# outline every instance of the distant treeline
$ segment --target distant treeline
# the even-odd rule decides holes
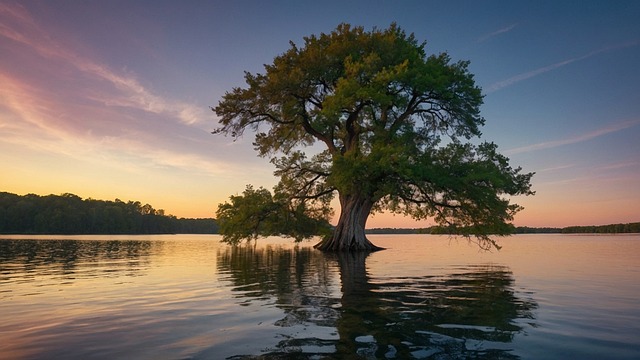
[[[515,228],[515,233],[519,234],[536,233],[561,233],[565,234],[584,233],[593,233],[597,234],[600,233],[604,234],[621,233],[640,233],[640,222],[635,223],[614,224],[594,226],[573,226],[561,228],[541,227],[542,228],[528,227],[519,227]]]
[[[170,215],[166,215],[162,209],[157,210],[148,204],[143,205],[138,201],[132,201],[124,202],[118,199],[111,201],[85,199],[73,194],[52,195],[42,196],[31,194],[22,196],[6,192],[0,192],[0,233],[9,234],[170,234],[174,233],[213,234],[218,232],[218,227],[214,219],[196,219],[180,218]]]
[[[617,224],[594,226],[573,226],[561,228],[549,227],[513,227],[512,234],[537,234],[554,233],[558,234],[587,233],[636,233],[640,233],[640,222],[635,223]],[[433,226],[434,227],[409,229],[403,228],[381,228],[367,229],[366,232],[370,234],[452,234],[451,230],[445,227]]]
[[[574,226],[562,228],[562,233],[640,233],[640,222],[635,223],[617,224],[604,225],[600,226]]]
[[[143,205],[138,201],[124,202],[118,199],[111,201],[85,199],[73,194],[52,195],[42,196],[31,194],[22,196],[6,192],[0,192],[0,234],[170,234],[174,233],[207,234],[218,234],[218,227],[215,219],[209,218],[200,219],[180,218],[167,214],[161,209],[157,210],[147,203]],[[544,233],[640,233],[640,222],[632,223],[595,226],[573,226],[561,228],[543,227],[513,227],[513,234]],[[365,230],[369,234],[451,234],[450,228],[434,226],[426,228],[377,228]]]
[[[408,228],[375,228],[371,229],[367,229],[364,231],[368,234],[415,234],[422,233],[426,229]]]

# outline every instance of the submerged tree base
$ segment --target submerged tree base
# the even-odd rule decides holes
[[[375,245],[369,241],[366,237],[357,241],[355,237],[350,239],[347,241],[340,241],[335,235],[326,237],[320,242],[314,246],[314,248],[325,252],[373,252],[382,250],[386,249]]]
[[[368,197],[357,195],[340,195],[341,213],[337,224],[332,235],[327,236],[319,243],[313,247],[326,252],[371,252],[385,249],[375,245],[368,240],[365,234],[365,227],[367,219],[375,201]]]

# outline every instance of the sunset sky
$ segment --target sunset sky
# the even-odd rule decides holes
[[[0,1],[0,190],[24,195],[74,193],[84,198],[138,200],[180,217],[213,217],[217,205],[251,184],[271,188],[277,181],[269,160],[257,157],[249,135],[239,141],[210,133],[218,126],[216,116],[208,107],[216,105],[226,91],[244,84],[244,71],[257,72],[289,47],[289,40],[301,45],[303,36],[331,31],[341,22],[384,29],[393,22],[427,43],[428,53],[448,52],[453,60],[471,60],[470,70],[485,94],[483,139],[495,142],[512,163],[536,174],[532,181],[536,196],[513,199],[526,208],[514,219],[517,226],[566,226],[640,221],[640,1],[155,1]],[[368,227],[418,227],[433,223],[379,213],[369,220]]]

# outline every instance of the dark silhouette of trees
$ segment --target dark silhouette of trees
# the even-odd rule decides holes
[[[147,203],[143,205],[138,201],[132,201],[124,202],[118,199],[111,201],[96,200],[90,198],[84,200],[78,196],[70,193],[42,196],[31,194],[22,196],[5,192],[0,192],[0,233],[29,234],[155,234],[178,233],[217,233],[217,225],[213,219],[179,219],[173,216],[164,214],[164,210],[157,210]]]
[[[576,234],[580,233],[599,234],[637,233],[640,233],[640,222],[634,223],[625,223],[602,225],[578,226],[571,226],[562,228],[540,227],[542,228],[524,227],[517,227],[514,233],[521,234],[538,233],[536,234],[549,233]]]
[[[522,226],[524,227],[519,227],[515,228],[515,233],[518,234],[534,234],[555,233],[560,233],[562,230],[562,228],[544,227],[530,227]]]
[[[371,212],[386,210],[420,219],[429,218],[466,236],[477,236],[479,246],[487,248],[496,245],[490,235],[509,235],[511,228],[508,223],[521,208],[508,199],[513,196],[534,194],[530,189],[531,173],[521,173],[521,168],[512,168],[507,158],[497,152],[497,146],[492,143],[473,144],[470,140],[481,135],[480,128],[485,122],[480,113],[483,96],[468,69],[469,62],[452,62],[448,54],[427,55],[424,44],[392,23],[388,29],[368,31],[342,23],[332,33],[306,37],[302,48],[294,44],[265,68],[265,74],[245,74],[247,88],[235,88],[226,94],[214,110],[220,118],[220,128],[213,132],[238,138],[248,130],[255,132],[255,146],[260,156],[270,156],[280,180],[272,198],[285,199],[291,209],[321,221],[328,218],[331,201],[337,193],[341,211],[332,235],[327,236],[316,246],[323,251],[369,251],[379,249],[365,237],[365,224]],[[273,226],[255,227],[257,236],[273,234]],[[233,220],[233,211],[216,215],[221,224]],[[309,157],[302,149],[312,145],[320,145],[312,148],[318,153]],[[222,233],[228,241],[238,240],[226,231]],[[283,235],[290,235],[291,227],[277,231]],[[257,206],[256,211],[263,211],[266,206]]]
[[[640,233],[640,222],[636,222],[638,223],[614,224],[595,226],[572,226],[563,228],[561,232],[564,233],[605,233]]]
[[[640,233],[640,223],[618,223],[620,224],[577,226],[571,226],[562,228],[554,227],[530,227],[524,226],[514,227],[512,231],[515,234],[558,234],[562,233],[566,234],[577,233],[607,234],[630,233]],[[424,228],[380,228],[368,229],[365,231],[369,234],[434,234],[457,235],[458,233],[449,228],[436,226]]]
[[[175,232],[182,234],[218,234],[218,225],[215,219],[211,218],[177,218],[177,228]]]

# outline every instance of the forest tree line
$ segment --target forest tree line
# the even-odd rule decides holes
[[[0,233],[5,234],[171,234],[175,233],[206,234],[218,234],[218,226],[214,218],[179,218],[167,214],[161,209],[155,210],[151,205],[133,201],[124,202],[118,199],[111,201],[84,199],[74,194],[50,195],[42,196],[31,194],[22,196],[6,192],[0,192]],[[561,228],[551,227],[513,227],[513,234],[545,233],[640,233],[640,222],[634,223],[614,224],[595,226],[573,226]],[[451,234],[450,230],[444,227],[434,226],[426,228],[381,228],[367,229],[367,234]]]
[[[627,233],[640,233],[640,222],[628,223],[590,226],[572,226],[560,228],[556,227],[512,227],[512,234],[572,234],[581,233],[604,234]],[[433,226],[432,227],[408,229],[404,228],[381,228],[367,229],[367,234],[447,234],[454,235],[455,231],[445,227]]]
[[[640,233],[640,222],[635,223],[613,224],[598,226],[573,226],[562,228],[562,233]]]
[[[143,204],[138,201],[131,201],[125,202],[118,199],[114,201],[95,200],[90,198],[85,199],[73,194],[51,195],[41,196],[33,194],[29,194],[22,196],[6,192],[0,192],[0,233],[9,234],[167,234],[180,233],[203,234],[213,234],[218,232],[218,227],[214,219],[200,219],[180,218],[170,215],[166,215],[163,209],[155,209],[149,204]]]

